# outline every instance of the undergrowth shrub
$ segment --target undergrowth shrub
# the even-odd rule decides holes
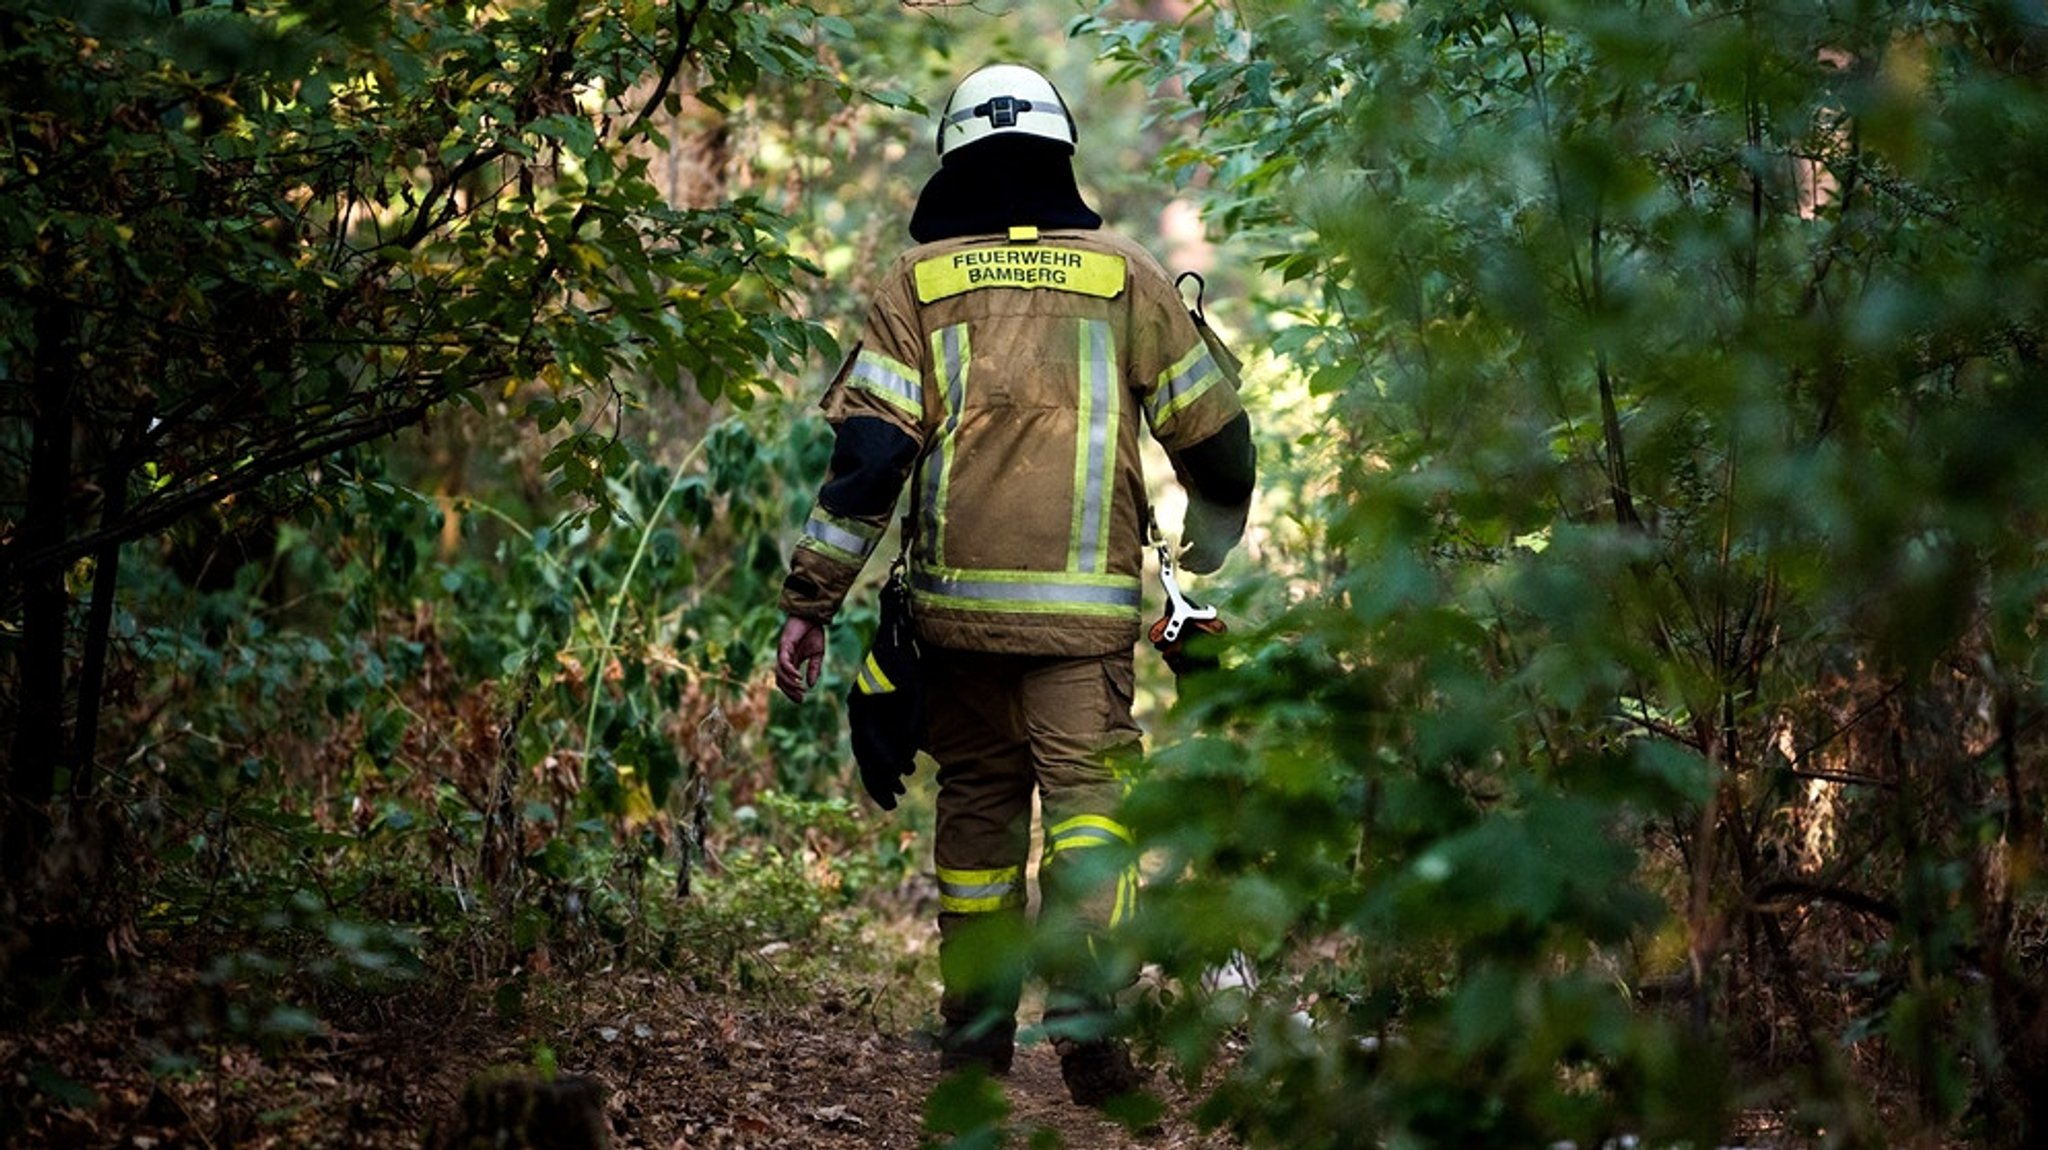
[[[411,490],[372,456],[353,460],[359,478],[299,519],[262,526],[271,547],[195,586],[168,564],[131,562],[116,636],[119,734],[136,749],[103,788],[139,849],[125,883],[134,945],[183,954],[231,1010],[207,1021],[213,1031],[265,1040],[315,1031],[322,1004],[417,977],[471,982],[521,998],[538,967],[558,973],[619,963],[665,966],[721,981],[757,958],[763,944],[808,945],[853,935],[863,894],[901,882],[912,863],[897,835],[859,817],[844,797],[849,770],[834,709],[817,708],[771,731],[762,651],[771,651],[788,506],[781,477],[814,464],[818,434],[762,438],[739,418],[712,426],[679,468],[636,462],[614,483],[614,521],[528,524],[529,513]]]

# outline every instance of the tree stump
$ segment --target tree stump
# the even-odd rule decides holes
[[[609,1130],[603,1113],[604,1087],[597,1080],[574,1076],[544,1078],[529,1071],[492,1071],[476,1077],[466,1087],[458,1116],[445,1133],[431,1132],[424,1144],[432,1150],[607,1150]]]

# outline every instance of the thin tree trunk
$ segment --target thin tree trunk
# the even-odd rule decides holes
[[[520,814],[517,803],[517,783],[523,768],[518,749],[518,734],[539,688],[539,652],[529,652],[512,708],[498,731],[498,760],[487,798],[479,861],[480,874],[487,888],[502,896],[520,847]]]
[[[95,785],[98,728],[114,604],[117,593],[121,542],[114,538],[101,547],[95,565],[93,586],[77,684],[77,714],[73,742],[70,793],[75,801],[90,797]],[[115,447],[103,477],[102,523],[119,522],[125,511],[134,445],[147,428],[140,419]]]

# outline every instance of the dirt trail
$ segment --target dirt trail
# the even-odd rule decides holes
[[[782,1008],[703,992],[655,975],[587,978],[553,988],[560,997],[548,1020],[507,1025],[484,1003],[459,1003],[423,993],[410,1003],[380,1003],[348,1028],[265,1052],[243,1046],[185,1046],[190,1064],[167,1075],[160,1055],[181,1043],[158,1027],[178,1014],[163,997],[146,994],[118,1000],[124,1006],[160,1004],[162,1020],[145,1010],[107,1010],[91,1020],[0,1033],[0,1145],[163,1150],[173,1147],[417,1147],[426,1124],[453,1115],[465,1083],[486,1067],[530,1066],[544,1044],[561,1072],[602,1082],[613,1147],[695,1150],[753,1147],[902,1150],[946,1142],[924,1134],[924,1102],[939,1081],[934,1053],[831,1004]],[[1187,1118],[1191,1101],[1162,1075],[1153,1084],[1169,1111],[1156,1129],[1139,1135],[1067,1101],[1054,1053],[1043,1044],[1022,1046],[1012,1074],[1001,1082],[1017,1147],[1048,1130],[1067,1148],[1222,1148],[1230,1140],[1198,1131]]]
[[[607,1022],[594,1017],[559,1047],[561,1070],[596,1077],[607,1085],[616,1146],[709,1148],[770,1146],[910,1150],[931,1141],[924,1132],[924,1102],[941,1080],[935,1054],[910,1036],[879,1032],[869,1021],[817,1008],[776,1011],[665,987],[657,988],[630,1017]],[[1010,1075],[997,1082],[1011,1110],[1007,1123],[1023,1146],[1034,1130],[1054,1130],[1069,1149],[1226,1147],[1222,1138],[1201,1135],[1186,1117],[1192,1101],[1161,1074],[1152,1084],[1169,1109],[1157,1130],[1134,1136],[1118,1124],[1068,1101],[1055,1053],[1045,1044],[1022,1045]]]

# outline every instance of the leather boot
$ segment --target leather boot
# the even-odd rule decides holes
[[[1098,1109],[1113,1099],[1135,1093],[1145,1086],[1148,1077],[1133,1064],[1126,1042],[1116,1038],[1099,1038],[1090,1040],[1060,1039],[1055,1041],[1055,1047],[1060,1053],[1062,1078],[1074,1103]]]
[[[1126,1041],[1116,1035],[1117,1021],[1113,1003],[1108,997],[1051,991],[1044,1020],[1061,1061],[1062,1077],[1075,1104],[1097,1108],[1114,1099],[1142,1090],[1150,1076],[1134,1065]]]
[[[976,1066],[992,1076],[1004,1076],[1010,1071],[1014,1056],[1015,1022],[984,1016],[964,1022],[945,1021],[939,1041],[941,1071],[947,1073]]]
[[[1017,1011],[1022,991],[1023,917],[1020,909],[974,915],[940,914],[940,966],[944,988],[939,1005],[942,1027],[939,1040],[941,1070],[949,1072],[975,1065],[993,1075],[1007,1074],[1013,1061]]]

